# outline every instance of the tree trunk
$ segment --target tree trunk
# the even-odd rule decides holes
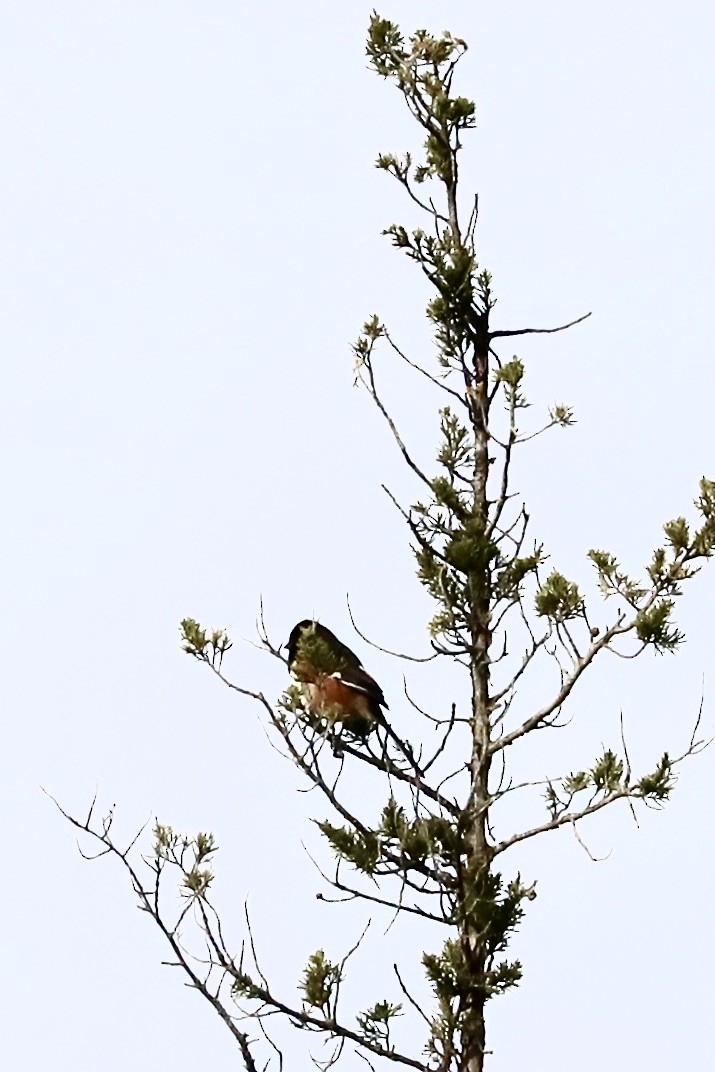
[[[491,580],[489,563],[486,555],[482,566],[470,574],[472,717],[471,789],[468,810],[468,821],[466,883],[466,918],[462,939],[471,974],[470,993],[466,1000],[459,1072],[483,1072],[485,1053],[485,1026],[484,1007],[486,999],[487,941],[482,927],[480,934],[470,921],[470,899],[488,877],[492,853],[487,837],[490,726],[490,628]],[[488,375],[489,367],[488,306],[480,320],[474,352],[474,381],[472,395],[472,423],[475,439],[475,464],[473,488],[473,516],[481,535],[486,535],[489,520],[487,486],[489,471],[488,409],[489,405]]]

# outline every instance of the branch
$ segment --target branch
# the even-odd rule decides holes
[[[631,786],[626,786],[620,789],[612,791],[596,803],[591,804],[576,812],[571,813],[567,812],[560,815],[550,821],[522,832],[515,834],[496,845],[493,851],[494,858],[514,845],[551,830],[555,830],[567,824],[575,824],[588,816],[592,815],[618,800],[637,795]]]
[[[251,989],[251,997],[276,1011],[281,1013],[296,1023],[330,1035],[350,1041],[356,1045],[364,1048],[378,1056],[406,1066],[417,1069],[421,1072],[430,1072],[429,1066],[393,1049],[388,1049],[367,1039],[355,1031],[339,1023],[333,1018],[318,1017],[302,1009],[297,1009],[276,998],[268,989],[253,985]],[[242,977],[235,968],[227,964],[226,971],[240,981]]]
[[[590,312],[568,323],[552,328],[545,329],[541,328],[529,328],[506,330],[501,330],[490,332],[489,337],[490,341],[496,338],[518,336],[528,334],[549,334],[563,331],[584,321],[593,314]]]
[[[500,519],[508,498],[509,472],[513,447],[517,437],[516,420],[517,397],[515,390],[509,402],[509,433],[507,441],[503,448],[505,453],[502,471],[501,485],[498,499],[495,504],[493,516],[487,527],[485,538],[491,539]]]
[[[518,670],[515,671],[507,685],[491,697],[491,701],[493,709],[510,693],[513,691],[518,681],[525,672],[540,649],[551,638],[551,633],[549,632],[542,635],[538,640],[533,638],[531,648],[526,650],[522,658],[522,662]]]
[[[448,920],[416,905],[412,906],[382,898],[348,886],[341,882],[337,876],[333,879],[326,875],[314,859],[311,854],[307,853],[312,862],[325,882],[337,890],[348,895],[344,898],[330,898],[321,893],[316,894],[316,899],[326,904],[337,903],[346,903],[353,900],[362,899],[394,910],[416,915],[429,920],[445,925],[450,925]]]
[[[308,740],[306,752],[302,755],[290,738],[290,731],[262,694],[236,686],[205,656],[195,656],[210,667],[216,676],[232,689],[260,701],[266,710],[273,725],[280,733],[294,763],[323,794],[339,815],[361,834],[366,835],[370,832],[360,820],[347,809],[338,798],[333,787],[326,782],[318,765],[314,744]],[[358,751],[342,739],[339,743],[342,751],[413,787],[416,791],[433,800],[453,815],[459,815],[458,806],[422,780],[417,774],[410,774],[393,765],[387,758],[383,760],[376,756]],[[433,881],[443,884],[443,876],[415,860],[406,861],[393,855],[383,847],[382,854],[384,859],[396,868],[394,873],[404,875],[408,868],[421,874],[426,882]],[[405,876],[404,881],[420,892],[428,892],[409,882]],[[309,752],[312,763],[305,759]],[[392,872],[383,872],[386,876]]]
[[[388,424],[400,451],[406,463],[425,485],[431,490],[432,482],[413,460],[398,430],[394,421],[388,412],[377,392],[370,353],[366,353],[361,360],[361,365],[367,370],[369,382],[367,385],[369,393]],[[363,383],[366,381],[360,376]]]
[[[470,407],[466,399],[457,391],[447,386],[444,382],[433,375],[417,363],[413,361],[397,346],[383,324],[382,329],[382,334],[392,349],[405,363],[425,377],[435,386],[452,396],[458,401],[469,411]]]
[[[444,565],[449,566],[450,564],[444,554],[437,548],[432,545],[419,531],[410,514],[406,511],[388,488],[383,484],[381,487],[401,515],[405,521],[412,534],[422,548],[427,549]]]
[[[507,747],[542,724],[563,705],[578,680],[600,650],[607,646],[616,635],[627,632],[631,629],[633,625],[623,626],[624,617],[622,613],[618,619],[617,624],[609,628],[601,637],[594,641],[584,656],[577,661],[574,669],[565,679],[559,691],[553,699],[514,730],[499,737],[490,744],[488,752],[492,755]]]
[[[402,660],[419,663],[425,663],[433,660],[438,657],[439,653],[434,651],[430,656],[421,657],[413,656],[382,647],[364,635],[356,624],[349,601],[349,595],[346,595],[346,601],[351,622],[353,627],[361,639],[370,646],[383,653]]]
[[[169,930],[158,910],[158,901],[149,894],[145,889],[127,855],[137,838],[134,838],[127,849],[123,852],[116,847],[108,833],[112,818],[104,821],[104,827],[101,833],[91,828],[90,824],[96,796],[92,803],[87,819],[83,822],[76,819],[61,806],[54,796],[41,787],[43,792],[54,804],[63,817],[77,829],[87,834],[105,847],[101,855],[109,854],[119,859],[129,876],[134,891],[140,901],[140,907],[149,914],[158,926],[176,957],[176,965],[182,968],[189,977],[192,986],[210,1003],[238,1043],[246,1072],[258,1072],[258,1068],[250,1051],[248,1035],[240,1030],[218,996],[208,988],[207,981],[202,979],[196,974],[178,940],[176,930]],[[158,893],[158,879],[154,892]]]
[[[457,817],[461,814],[461,810],[456,803],[446,798],[416,774],[409,773],[395,766],[388,760],[383,760],[369,753],[361,752],[346,742],[341,742],[341,749],[353,757],[413,787],[422,795],[432,800],[450,814]]]
[[[630,803],[634,800],[642,800],[647,804],[649,800],[637,783],[627,781],[617,789],[610,790],[598,801],[593,801],[579,810],[571,812],[565,811],[546,822],[528,830],[517,833],[497,844],[492,851],[495,857],[514,845],[551,830],[555,830],[565,825],[571,824],[582,847],[586,848],[578,834],[576,824],[585,818],[622,799],[626,800]],[[674,771],[686,758],[698,754],[710,745],[711,741],[696,739],[702,716],[702,699],[699,710],[686,750],[671,762],[670,769]]]
[[[429,205],[422,201],[415,193],[409,178],[409,172],[411,165],[411,160],[408,153],[406,160],[401,164],[399,160],[393,157],[390,165],[379,163],[382,158],[378,158],[378,166],[392,176],[403,186],[411,200],[428,215],[432,215],[436,222],[449,223],[448,218],[438,211],[430,201]]]
[[[573,821],[573,832],[579,844],[586,853],[590,860],[595,863],[599,862],[603,862],[609,858],[611,854],[610,850],[606,855],[607,856],[599,857],[595,856],[590,850],[579,833],[576,821]],[[632,808],[632,803],[629,799],[629,802]]]

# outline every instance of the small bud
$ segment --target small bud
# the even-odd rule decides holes
[[[568,427],[576,423],[573,413],[573,409],[569,406],[561,404],[556,404],[549,409],[549,415],[552,422],[563,427]]]

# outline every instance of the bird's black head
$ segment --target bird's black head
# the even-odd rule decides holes
[[[287,645],[288,651],[288,667],[292,670],[301,642],[307,634],[316,637],[317,649],[313,651],[313,655],[318,657],[317,665],[325,672],[330,672],[347,667],[358,667],[362,665],[355,653],[339,640],[332,631],[316,620],[303,620],[296,625],[291,632]]]
[[[289,668],[292,668],[295,661],[300,641],[305,631],[311,629],[315,629],[318,623],[313,620],[303,620],[294,626],[291,632],[287,643]]]

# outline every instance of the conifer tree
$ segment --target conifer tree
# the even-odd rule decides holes
[[[514,457],[534,436],[575,421],[568,405],[554,405],[541,427],[528,423],[524,360],[510,352],[513,338],[565,330],[586,317],[550,329],[496,326],[492,277],[477,255],[477,201],[462,196],[459,168],[464,136],[475,127],[475,103],[454,87],[467,45],[457,37],[419,30],[407,40],[394,22],[372,15],[366,50],[372,70],[400,94],[423,139],[421,156],[381,153],[376,162],[424,215],[424,226],[414,230],[395,223],[385,233],[432,286],[427,315],[433,330],[435,364],[427,368],[410,358],[377,314],[367,320],[354,346],[357,375],[384,421],[417,490],[406,503],[389,493],[407,529],[419,579],[436,608],[427,628],[435,674],[445,662],[459,668],[469,686],[469,704],[433,714],[421,710],[404,690],[409,720],[392,710],[365,724],[313,707],[305,683],[298,681],[276,700],[230,674],[230,637],[188,618],[181,623],[183,648],[244,700],[257,704],[282,751],[323,799],[317,825],[336,866],[324,879],[338,892],[419,923],[440,924],[445,938],[414,963],[384,966],[383,992],[364,1010],[343,1008],[342,989],[352,953],[315,951],[293,996],[278,992],[257,964],[250,928],[242,951],[230,948],[210,895],[216,846],[211,833],[184,836],[157,822],[148,858],[115,843],[110,817],[67,818],[123,864],[142,908],[154,919],[191,984],[210,1002],[234,1038],[247,1072],[281,1061],[269,1043],[271,1018],[279,1016],[329,1042],[329,1066],[357,1052],[373,1068],[391,1063],[428,1072],[482,1072],[488,1052],[486,1003],[518,985],[523,967],[510,951],[512,937],[536,891],[536,876],[515,873],[509,857],[513,847],[569,825],[578,834],[586,818],[621,801],[632,809],[666,803],[681,762],[701,749],[698,714],[689,742],[679,755],[663,750],[653,770],[632,767],[623,732],[619,749],[606,749],[586,766],[544,779],[545,759],[528,782],[511,778],[512,755],[534,734],[563,725],[571,695],[588,669],[608,650],[628,657],[677,651],[684,638],[674,619],[677,596],[715,549],[715,481],[701,479],[691,519],[679,516],[663,525],[663,536],[638,579],[627,573],[612,550],[588,550],[595,583],[588,595],[557,569],[532,531],[530,510],[512,490]],[[430,382],[439,401],[440,444],[435,467],[420,462],[379,393],[380,360],[390,353]],[[341,671],[345,655],[309,629],[300,641],[300,657],[327,675]],[[531,823],[506,830],[499,805],[528,789],[539,794]],[[381,777],[383,799],[376,813],[341,777],[346,770]],[[183,907],[173,916],[162,907],[158,889],[174,881],[184,894]],[[542,661],[553,670],[554,691],[543,697],[529,684]],[[285,663],[285,651],[260,618],[259,635],[266,652]],[[424,972],[431,991],[430,1005],[417,1000],[410,983]],[[199,930],[209,954],[187,952],[191,927]]]

